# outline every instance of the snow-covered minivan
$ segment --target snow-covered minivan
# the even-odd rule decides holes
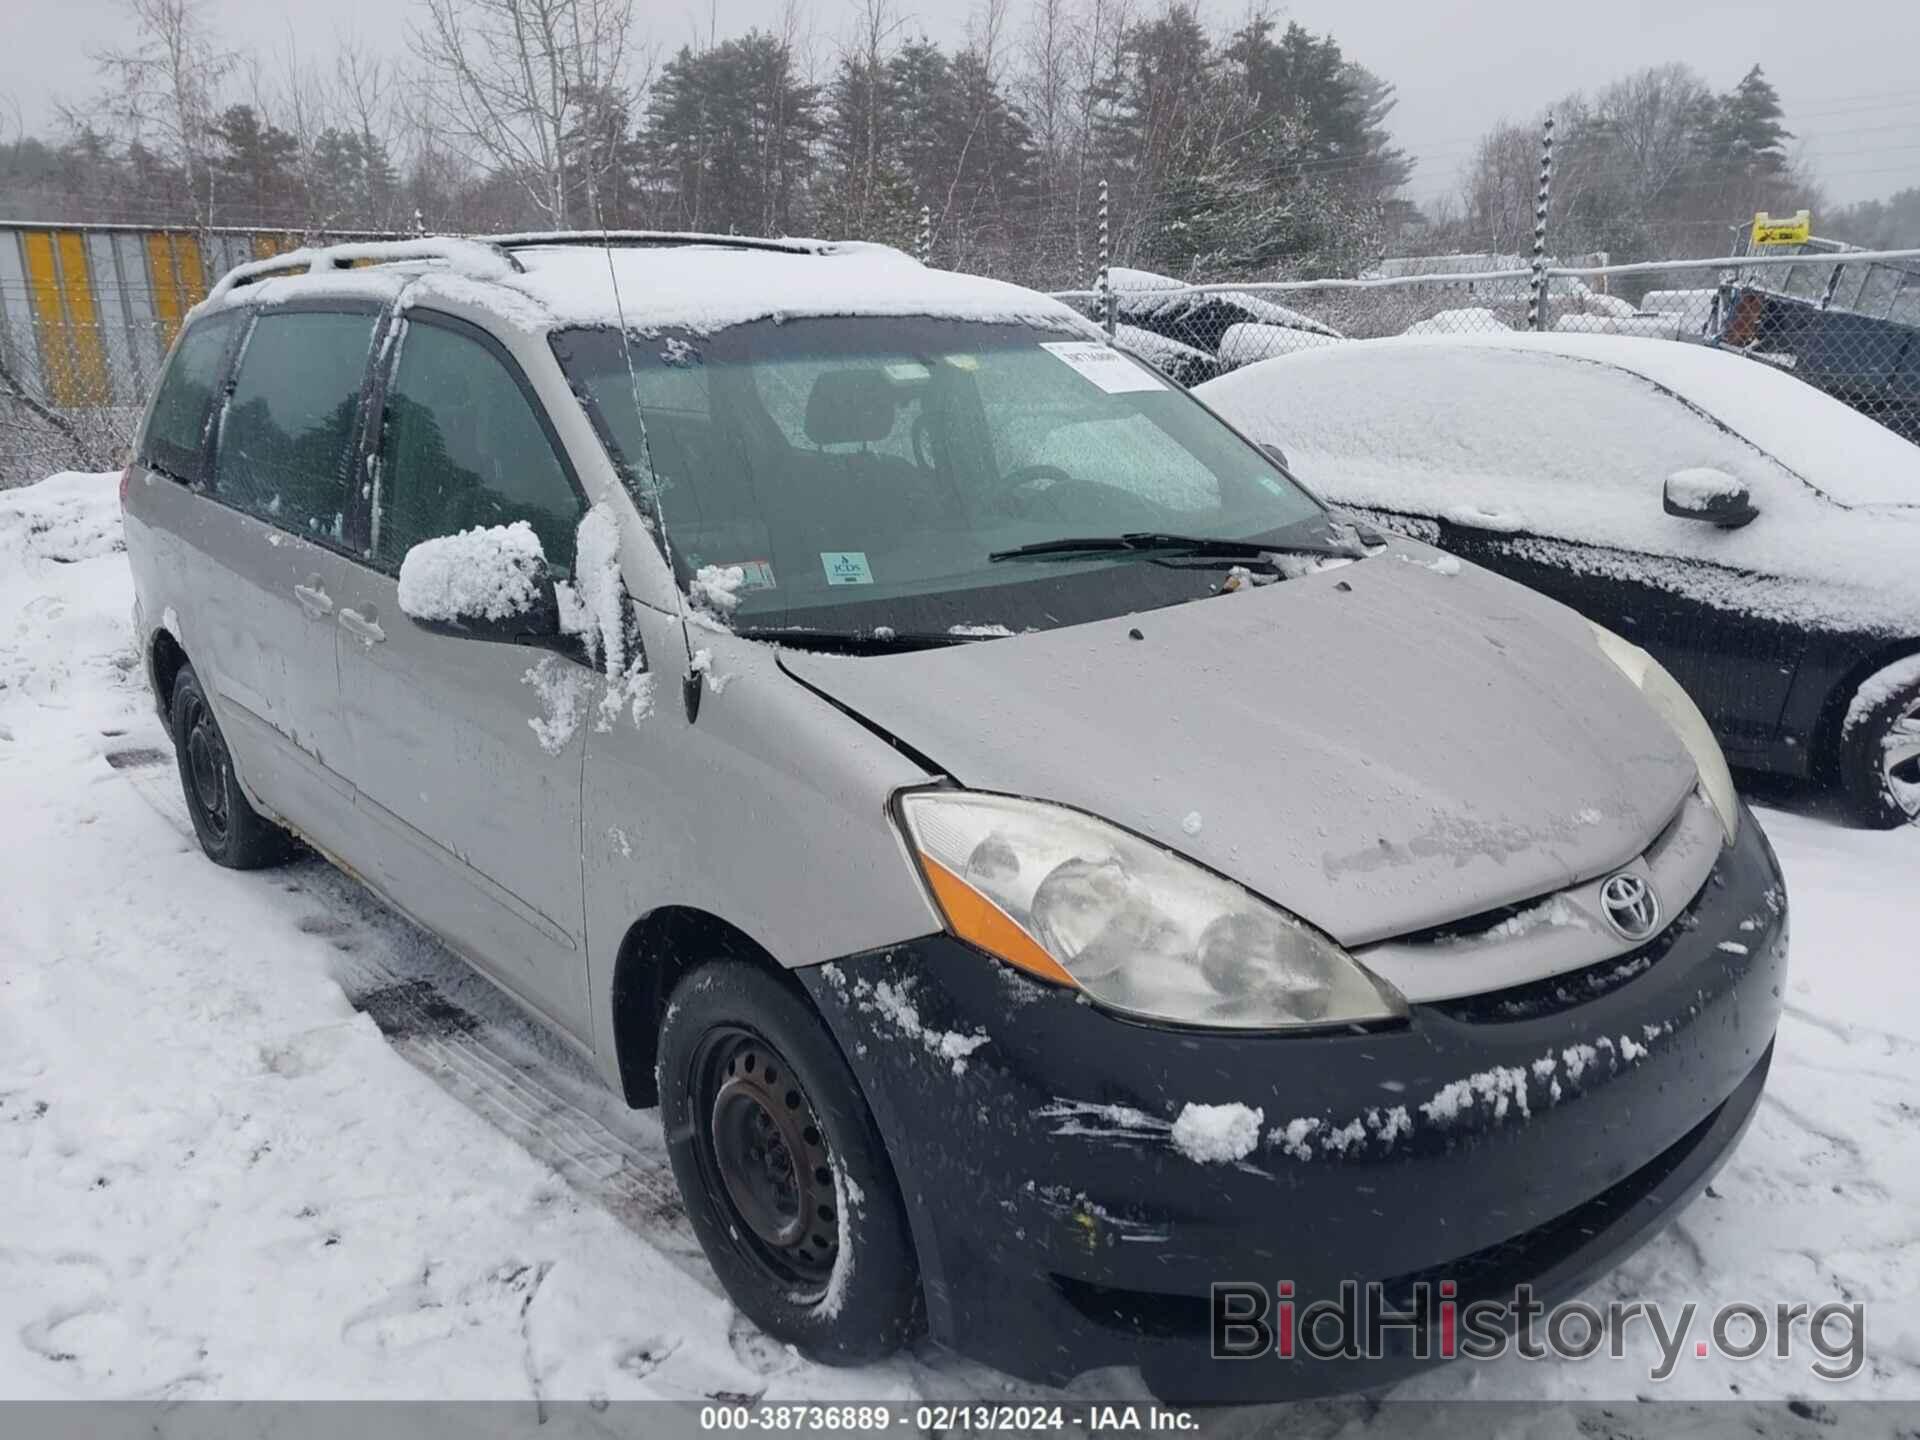
[[[1382,1358],[1313,1358],[1286,1325],[1350,1281],[1380,1305],[1566,1293],[1632,1250],[1706,1182],[1751,1117],[1768,1069],[1787,956],[1782,876],[1699,711],[1646,653],[1506,580],[1331,514],[1271,457],[1054,300],[861,245],[633,234],[339,246],[239,268],[193,313],[167,364],[124,486],[138,638],[206,854],[239,869],[273,863],[303,840],[436,934],[580,1049],[635,1106],[658,1105],[686,1206],[721,1284],[767,1333],[832,1362],[869,1359],[922,1336],[1035,1381],[1135,1365],[1163,1396],[1218,1398],[1375,1386],[1438,1352],[1393,1326]],[[1289,1284],[1290,1308],[1217,1284]]]

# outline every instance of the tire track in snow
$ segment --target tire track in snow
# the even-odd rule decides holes
[[[294,928],[332,941],[335,978],[355,1009],[369,1015],[399,1055],[561,1177],[576,1192],[600,1205],[717,1293],[718,1286],[689,1227],[653,1112],[631,1112],[578,1057],[459,958],[323,859],[314,856],[270,872]],[[171,750],[130,747],[109,752],[106,761],[189,844],[197,847]]]
[[[355,1009],[370,1016],[396,1052],[465,1105],[715,1294],[722,1293],[684,1214],[654,1110],[632,1112],[577,1055],[458,957],[322,858],[314,857],[260,874],[296,929],[330,940],[335,950],[334,976]],[[895,1360],[912,1394],[962,1403],[987,1393],[1011,1399],[1060,1400],[1068,1393],[1023,1382],[923,1342]],[[199,845],[185,808],[171,748],[110,750],[106,762],[196,851]],[[807,1365],[735,1311],[726,1341],[745,1366],[769,1379]],[[656,1366],[679,1342],[658,1356],[636,1351],[633,1366]]]

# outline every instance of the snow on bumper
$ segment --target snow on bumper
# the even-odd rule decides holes
[[[1094,1366],[1142,1363],[1150,1375],[1208,1364],[1206,1296],[1213,1281],[1291,1279],[1302,1297],[1334,1292],[1340,1283],[1459,1272],[1462,1281],[1581,1283],[1638,1245],[1712,1173],[1756,1103],[1779,1012],[1788,930],[1783,881],[1765,837],[1750,815],[1691,908],[1629,964],[1474,999],[1414,1007],[1407,1024],[1374,1032],[1279,1036],[1178,1030],[1128,1021],[1032,981],[942,935],[801,973],[859,1077],[894,1158],[919,1249],[934,1338],[1025,1377],[1060,1382]],[[953,1034],[974,1040],[962,1069],[926,1037]],[[1265,1392],[1299,1390],[1303,1377],[1261,1367]],[[900,1006],[862,1003],[882,986],[909,1004],[914,1026],[902,1029]],[[1196,1130],[1239,1135],[1233,1145],[1181,1143]],[[1258,1113],[1257,1141],[1245,1145],[1248,1117]]]

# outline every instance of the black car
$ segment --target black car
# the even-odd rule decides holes
[[[1553,596],[1648,649],[1693,693],[1735,766],[1818,781],[1843,791],[1859,823],[1883,828],[1920,820],[1920,449],[1789,374],[1707,346],[1611,336],[1520,335],[1403,338],[1325,346],[1271,360],[1199,387],[1202,398],[1257,439],[1283,445],[1302,479],[1327,499]]]

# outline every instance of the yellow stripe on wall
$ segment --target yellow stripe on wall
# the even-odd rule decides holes
[[[170,345],[186,312],[206,297],[207,289],[202,252],[197,237],[185,233],[156,231],[148,234],[149,263],[153,278],[154,307],[162,326],[165,342]]]
[[[175,272],[181,286],[185,302],[182,309],[189,309],[205,298],[208,290],[202,251],[198,238],[194,235],[175,233],[172,237],[175,262]]]
[[[253,256],[257,260],[266,260],[298,248],[299,242],[297,237],[289,233],[272,234],[268,233],[255,233],[252,239]]]
[[[181,303],[180,286],[174,270],[173,254],[168,235],[163,232],[151,232],[146,237],[153,307],[162,331],[162,349],[170,346],[177,333],[185,307]]]
[[[82,406],[100,406],[111,402],[100,314],[94,298],[84,236],[79,231],[60,231],[54,238],[67,321],[74,380]]]
[[[34,231],[21,235],[29,298],[39,344],[43,389],[56,406],[71,406],[80,404],[71,332],[62,306],[53,235],[48,232]]]

